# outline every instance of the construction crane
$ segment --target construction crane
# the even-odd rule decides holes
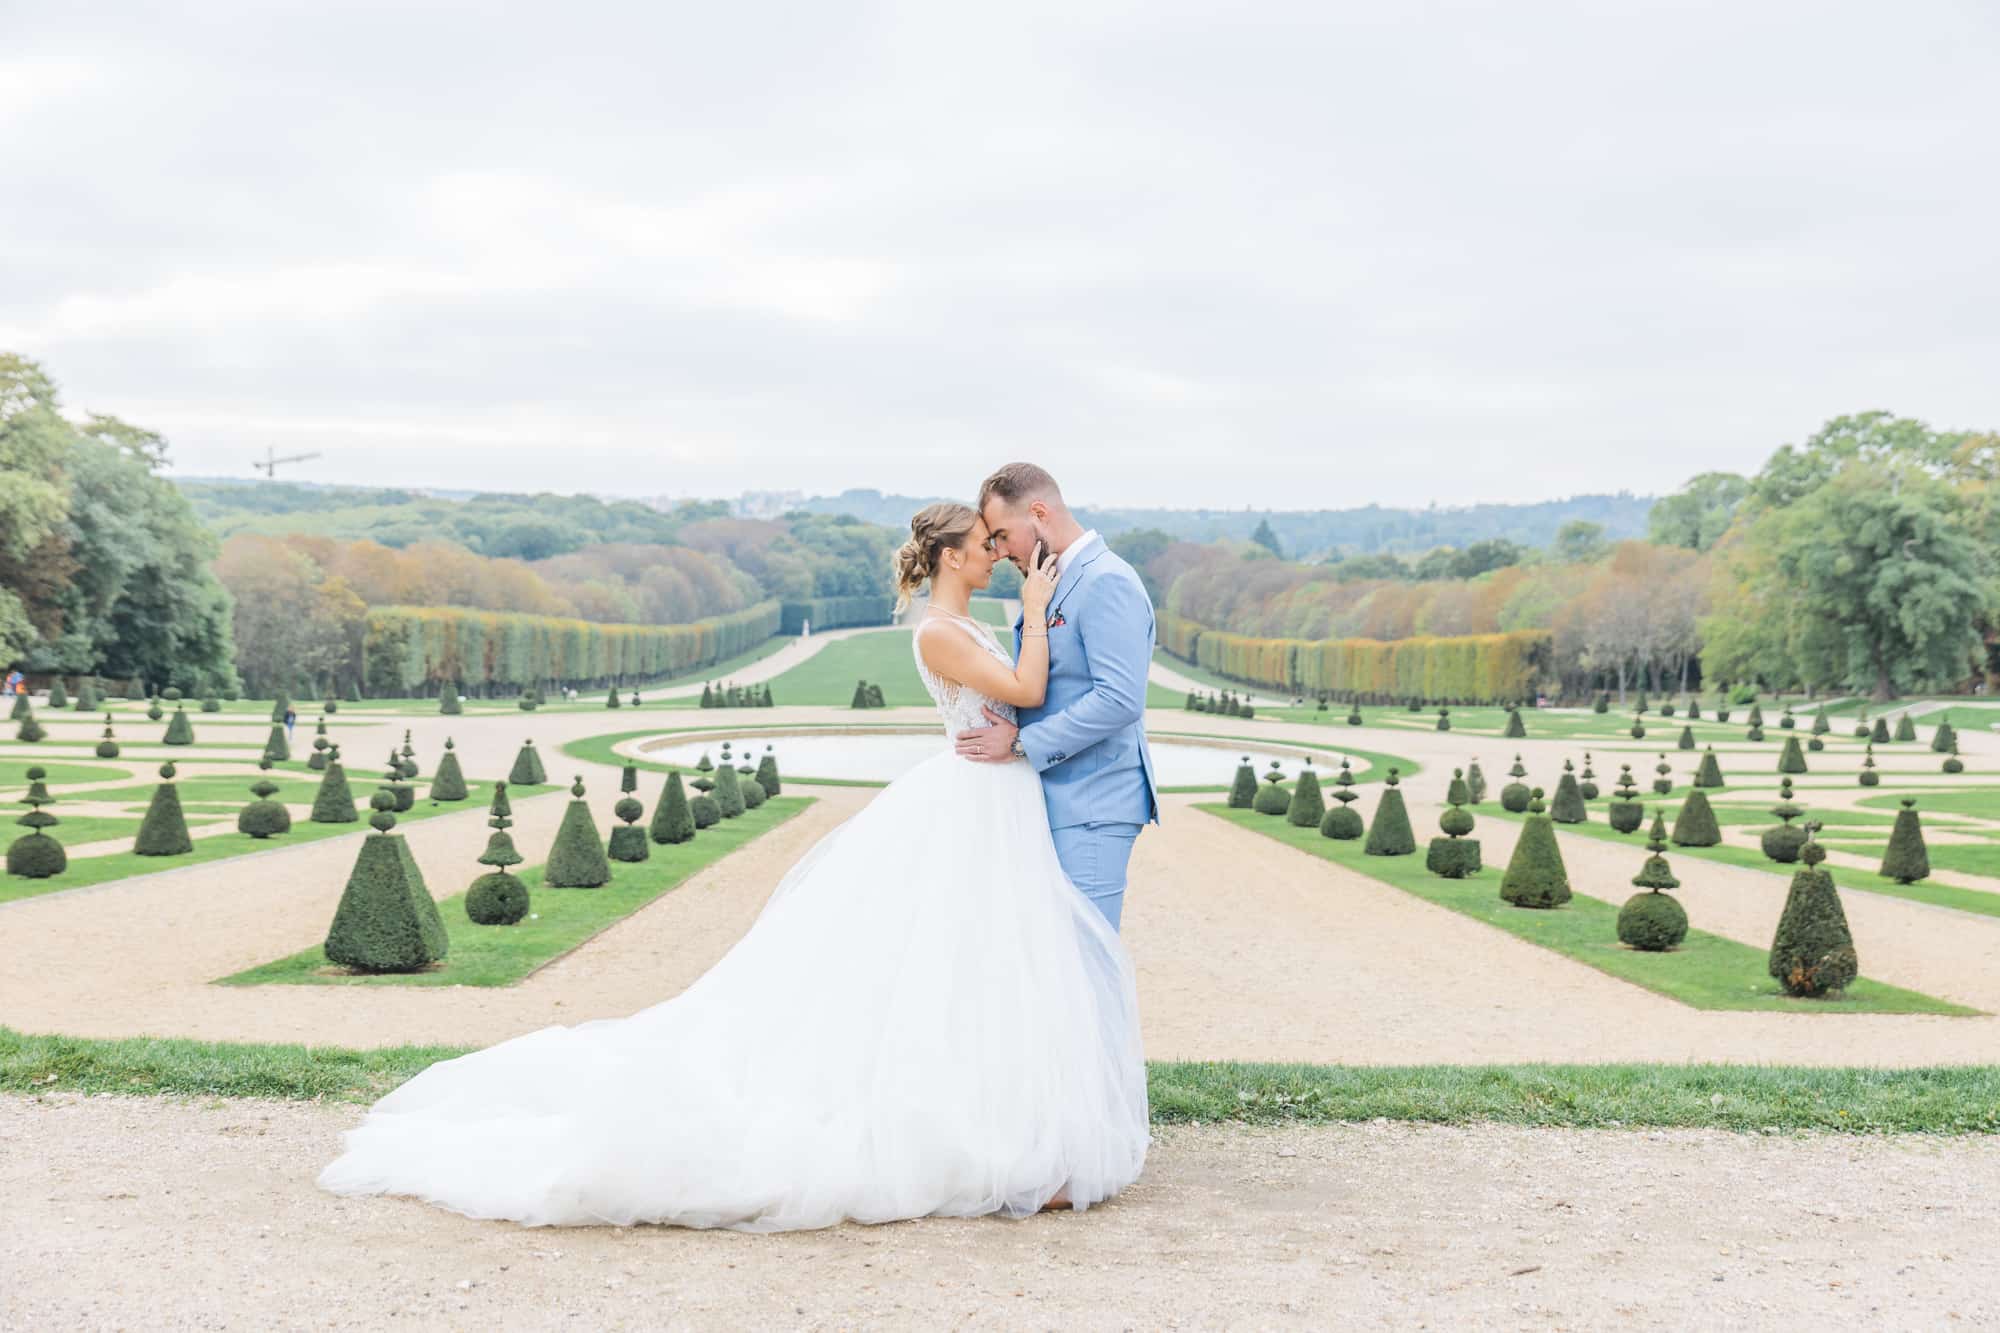
[[[319,452],[312,452],[280,457],[275,455],[274,451],[267,446],[267,456],[265,460],[253,460],[253,469],[264,472],[268,478],[275,479],[275,470],[278,465],[300,462],[318,458],[322,456]]]

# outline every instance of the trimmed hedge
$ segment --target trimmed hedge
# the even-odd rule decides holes
[[[1494,703],[1530,695],[1535,681],[1549,672],[1553,662],[1553,636],[1543,629],[1456,637],[1422,636],[1392,641],[1361,638],[1313,640],[1262,638],[1209,628],[1165,609],[1157,614],[1160,645],[1169,653],[1229,679],[1288,693],[1348,692]]]
[[[893,617],[894,599],[887,595],[863,595],[859,596],[827,597],[781,603],[776,633],[795,636],[799,634],[805,622],[809,620],[814,631],[854,626],[891,624]]]

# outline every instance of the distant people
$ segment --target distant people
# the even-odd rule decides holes
[[[5,682],[5,693],[10,696],[26,692],[24,675],[17,668],[9,672]]]
[[[283,723],[289,740],[293,732],[297,716],[296,711],[288,701],[283,719]]]
[[[811,634],[811,626],[809,618],[802,621],[802,626],[800,636],[802,638],[809,638]]]
[[[1548,699],[1545,693],[1538,692],[1535,705],[1536,709],[1544,709],[1548,707]]]

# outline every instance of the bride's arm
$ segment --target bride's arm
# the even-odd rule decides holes
[[[1024,635],[1020,657],[1011,671],[996,657],[972,641],[966,633],[933,620],[920,627],[917,634],[919,650],[927,668],[935,675],[964,685],[989,698],[1021,707],[1038,707],[1044,702],[1048,671],[1048,640],[1046,631]]]

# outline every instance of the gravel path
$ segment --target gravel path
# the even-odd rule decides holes
[[[1761,1137],[1702,1131],[1642,1132],[1368,1124],[1309,1128],[1163,1127],[1141,1180],[1106,1206],[1015,1221],[937,1219],[761,1237],[660,1228],[535,1229],[471,1220],[406,1199],[338,1199],[311,1184],[358,1107],[63,1095],[0,1098],[0,1192],[1,1327],[296,1328],[416,1326],[464,1329],[758,1327],[1402,1328],[1991,1327],[2000,1321],[1990,1242],[2000,1231],[2000,1141]]]

